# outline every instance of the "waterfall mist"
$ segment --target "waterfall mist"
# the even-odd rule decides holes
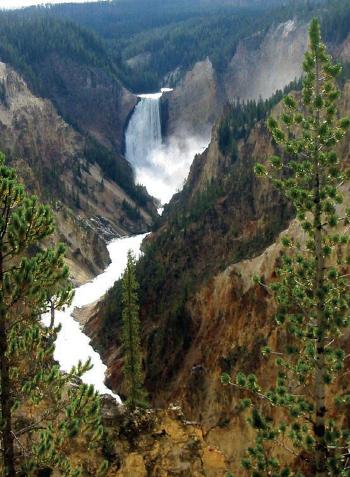
[[[208,144],[209,140],[205,138],[197,137],[176,137],[172,136],[167,143],[152,151],[146,163],[136,169],[136,176],[137,182],[145,185],[149,193],[155,197],[161,200],[162,204],[168,203],[173,194],[181,189],[187,177],[195,155],[203,151]]]
[[[171,136],[166,143],[162,143],[160,111],[160,100],[162,93],[140,95],[140,99],[130,120],[125,136],[126,146],[126,158],[134,166],[137,182],[146,186],[149,193],[160,200],[163,204],[167,203],[175,192],[182,188],[184,181],[187,177],[193,159],[196,154],[202,152],[209,142],[209,138],[188,136],[185,131],[179,136]]]

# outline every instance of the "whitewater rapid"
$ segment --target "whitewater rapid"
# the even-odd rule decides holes
[[[119,396],[115,395],[104,383],[105,377],[105,373],[107,368],[103,363],[99,354],[94,351],[90,343],[90,338],[83,333],[81,325],[73,318],[73,313],[76,308],[80,308],[93,303],[102,297],[113,285],[121,276],[126,266],[128,250],[132,250],[137,258],[140,253],[140,245],[146,234],[131,237],[114,239],[108,246],[111,262],[104,272],[90,282],[83,285],[75,290],[75,295],[72,304],[63,311],[57,311],[55,315],[55,325],[61,324],[61,329],[58,335],[55,347],[54,358],[59,362],[61,370],[67,372],[80,361],[86,361],[89,357],[94,367],[83,376],[83,381],[87,384],[93,384],[96,390],[102,394],[108,394],[114,397],[117,401],[121,402]],[[50,320],[49,314],[43,317],[44,324],[48,327]]]

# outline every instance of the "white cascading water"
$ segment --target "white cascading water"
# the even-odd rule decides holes
[[[139,96],[140,100],[136,106],[127,128],[125,139],[126,145],[126,157],[131,164],[136,168],[145,166],[150,161],[153,151],[161,147],[162,141],[160,110],[160,100],[162,93],[146,94]]]
[[[188,136],[185,126],[182,133],[169,138],[163,144],[161,132],[160,101],[163,93],[169,93],[173,90],[164,87],[159,93],[139,95],[140,100],[136,106],[127,128],[125,137],[126,151],[126,158],[135,169],[137,182],[146,186],[149,193],[160,200],[162,204],[168,203],[173,194],[181,188],[186,178],[195,155],[203,150],[209,142],[209,138]]]
[[[126,266],[128,250],[132,250],[137,258],[140,253],[140,245],[146,234],[137,236],[115,239],[108,246],[111,262],[104,272],[98,276],[92,281],[83,285],[76,289],[73,303],[63,311],[58,311],[55,318],[56,324],[62,325],[56,341],[55,346],[54,358],[60,363],[60,368],[66,372],[70,371],[72,367],[77,365],[79,360],[84,362],[90,358],[93,368],[83,376],[83,381],[87,384],[93,384],[96,390],[102,394],[108,394],[112,396],[119,402],[121,402],[119,397],[110,390],[104,383],[107,368],[103,363],[98,353],[92,348],[89,337],[85,335],[79,323],[75,320],[73,315],[75,310],[95,302],[101,298],[113,285],[121,276]],[[50,316],[48,314],[43,317],[44,324],[48,326],[50,321]]]

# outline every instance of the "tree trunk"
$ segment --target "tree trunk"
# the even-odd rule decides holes
[[[0,254],[0,282],[1,286],[0,295],[0,358],[1,362],[0,367],[1,397],[1,415],[3,422],[2,436],[3,452],[4,477],[15,477],[16,475],[15,467],[14,444],[14,437],[12,431],[12,407],[11,388],[9,370],[9,361],[7,356],[6,356],[8,348],[6,325],[6,312],[5,305],[3,301],[3,268],[2,257]]]
[[[132,309],[132,302],[131,293],[132,289],[131,276],[131,270],[128,262],[127,270],[128,276],[127,275],[128,285],[128,307],[127,305],[128,313],[129,349],[130,365],[130,369],[131,377],[130,375],[131,385],[130,395],[131,397],[130,402],[132,410],[136,408],[136,387],[135,364],[135,356],[134,341],[132,321],[133,320]]]
[[[316,115],[316,132],[314,166],[315,175],[314,196],[315,209],[314,216],[315,250],[316,271],[315,275],[314,292],[317,302],[317,326],[318,334],[316,342],[316,358],[315,381],[315,416],[314,431],[316,442],[316,477],[325,477],[327,474],[327,456],[328,452],[325,440],[325,426],[326,406],[325,402],[326,390],[324,379],[325,369],[325,340],[324,305],[322,291],[324,284],[324,271],[325,263],[323,249],[323,235],[321,193],[322,182],[319,159],[319,141],[318,132],[321,123],[320,112],[318,109]],[[316,95],[319,96],[320,92],[320,63],[319,58],[316,58]]]
[[[49,328],[52,329],[54,328],[55,320],[55,308],[54,304],[52,300],[50,300],[50,324]]]
[[[324,261],[322,239],[322,234],[321,215],[320,206],[316,204],[317,213],[315,217],[316,227],[315,235],[316,257],[316,267],[315,292],[319,295],[317,307],[318,318],[317,319],[318,337],[316,343],[316,358],[315,381],[315,389],[316,411],[314,430],[316,441],[316,463],[317,477],[323,477],[327,475],[326,471],[327,453],[327,446],[324,439],[325,433],[325,423],[326,407],[325,400],[326,392],[324,379],[325,369],[324,327],[324,308],[322,296],[317,293],[323,287],[324,277]]]

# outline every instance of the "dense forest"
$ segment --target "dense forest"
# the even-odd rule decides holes
[[[350,19],[350,4],[344,0],[305,0],[278,2],[252,2],[220,0],[213,2],[202,0],[187,2],[183,0],[170,1],[150,0],[121,0],[117,2],[98,2],[90,4],[65,4],[47,7],[33,7],[15,12],[1,12],[0,17],[0,54],[4,60],[14,65],[35,87],[39,87],[34,65],[40,63],[40,58],[52,51],[58,51],[85,63],[97,65],[114,77],[119,79],[130,89],[135,92],[158,90],[164,83],[167,75],[178,68],[180,73],[186,71],[196,62],[209,57],[218,73],[222,72],[233,55],[240,40],[258,31],[262,32],[275,23],[285,21],[294,16],[307,20],[316,13],[321,17],[326,41],[339,43],[345,37]]]
[[[42,15],[26,15],[15,12],[0,12],[0,54],[3,61],[11,64],[19,73],[23,74],[32,87],[36,92],[40,91],[40,81],[36,70],[41,60],[51,53],[61,54],[80,63],[98,66],[103,69],[109,74],[116,75],[117,71],[107,52],[102,40],[93,32],[67,21],[62,21]]]
[[[94,31],[105,40],[109,56],[125,85],[135,92],[157,90],[164,82],[164,76],[179,67],[182,71],[191,67],[195,62],[209,57],[218,71],[223,70],[235,51],[239,40],[258,31],[264,31],[274,22],[284,21],[295,14],[304,19],[308,18],[327,1],[321,0],[274,1],[264,2],[257,0],[253,2],[220,0],[212,2],[201,0],[187,2],[183,0],[169,1],[149,0],[145,1],[137,0],[114,2],[102,2],[89,5],[65,4],[48,8],[38,7],[23,11],[26,17],[30,14],[34,16],[47,16],[71,21]],[[328,11],[331,6],[325,6]]]
[[[222,153],[227,154],[236,155],[236,142],[241,139],[246,139],[256,123],[266,118],[274,106],[280,102],[284,95],[293,90],[301,90],[301,80],[294,81],[285,87],[283,91],[279,90],[270,98],[265,100],[261,99],[256,101],[252,100],[242,103],[238,101],[234,104],[227,105],[218,127],[219,146]]]

